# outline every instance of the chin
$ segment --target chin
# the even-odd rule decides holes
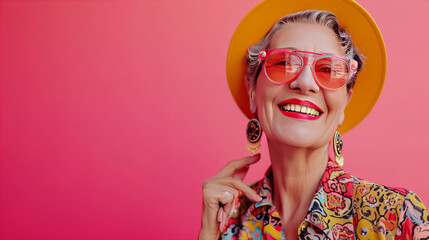
[[[284,129],[275,131],[270,137],[267,133],[267,141],[274,143],[281,146],[289,146],[299,148],[318,148],[330,143],[329,142],[329,139],[323,141],[322,136],[321,136],[313,131],[309,129],[300,129],[294,128],[296,129]]]

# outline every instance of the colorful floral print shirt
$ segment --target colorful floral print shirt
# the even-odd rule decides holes
[[[429,239],[429,215],[422,202],[414,192],[399,188],[390,188],[359,179],[349,174],[334,162],[329,161],[325,172],[308,210],[307,215],[298,230],[299,239],[415,239]],[[272,183],[273,175],[269,167],[264,179],[250,186],[264,199],[258,203],[253,203],[243,196],[239,197],[239,206],[227,225],[226,231],[219,237],[224,240],[235,239],[285,239],[279,213],[272,202]]]

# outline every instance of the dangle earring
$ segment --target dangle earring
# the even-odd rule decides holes
[[[262,129],[259,121],[256,117],[251,119],[247,125],[246,131],[247,141],[247,149],[253,153],[257,152],[260,148],[261,147],[261,143]]]
[[[344,164],[344,159],[341,154],[342,154],[342,151],[343,141],[342,141],[340,133],[337,131],[336,130],[333,141],[333,146],[336,157],[336,161],[338,165],[343,166]]]

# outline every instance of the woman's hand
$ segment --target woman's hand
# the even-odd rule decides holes
[[[203,197],[202,223],[198,239],[203,240],[218,239],[220,234],[232,215],[238,200],[238,196],[240,191],[249,199],[256,202],[263,200],[256,192],[242,181],[249,169],[250,165],[256,163],[260,158],[260,154],[254,155],[230,162],[213,177],[209,179],[204,180],[202,188]]]

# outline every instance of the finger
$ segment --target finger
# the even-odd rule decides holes
[[[248,168],[250,165],[255,163],[260,160],[260,155],[259,153],[252,156],[248,156],[241,159],[232,161],[230,162],[214,176],[217,177],[228,177],[232,176],[238,171],[242,169]]]
[[[220,207],[218,210],[217,219],[218,223],[222,223],[224,214],[224,210],[223,207]]]
[[[228,200],[227,202],[223,202],[218,211],[217,219],[219,224],[218,229],[219,227],[219,231],[223,232],[225,231],[225,227],[229,220],[232,215],[234,209],[233,209],[236,204],[236,200],[238,199],[239,191],[238,191],[234,189],[233,190],[225,192],[224,195],[227,196]],[[235,192],[232,195],[231,192]],[[229,197],[233,197],[230,200]]]
[[[260,160],[260,155],[259,153],[252,156],[245,157],[241,159],[233,161],[229,163],[214,176],[217,177],[231,177],[236,173],[238,173],[238,176],[241,176],[241,180],[245,175],[250,165],[255,163]],[[240,171],[242,172],[240,175]],[[244,176],[243,174],[244,171]]]
[[[240,192],[239,190],[237,195],[234,195],[233,201],[228,205],[224,207],[224,211],[228,214],[225,214],[230,217],[232,217],[234,213],[235,209],[239,208],[238,207],[240,194],[242,194],[241,190]]]
[[[233,201],[235,197],[233,196],[238,195],[238,190],[237,190],[234,188],[226,186],[226,191],[224,191],[219,195],[217,200],[217,204],[222,203],[220,204],[225,205],[232,202]]]
[[[228,219],[233,216],[235,209],[239,208],[238,207],[238,203],[240,194],[242,194],[240,190],[238,194],[239,195],[234,195],[233,201],[229,204],[224,207],[224,210],[226,214],[225,220],[227,217]]]
[[[238,169],[233,173],[232,177],[237,178],[241,180],[243,180],[247,173],[250,167],[250,165],[248,165],[240,169]]]
[[[234,178],[233,177],[221,180],[226,182],[223,184],[228,184],[232,187],[233,187],[239,191],[240,191],[249,199],[255,202],[260,202],[262,199],[262,197],[253,189],[241,181],[241,180]]]
[[[219,225],[224,218],[226,214],[224,209],[225,205],[233,201],[234,194],[239,194],[237,190],[229,186],[225,185],[223,188],[211,193],[210,196],[206,195],[204,199],[203,204],[202,224],[201,229],[213,235],[217,235],[219,232]]]
[[[225,224],[226,226],[228,219],[229,221],[229,218],[226,213],[224,208],[222,207],[220,208],[222,212],[222,218],[220,219],[218,228],[219,228],[219,231],[224,232],[225,230]]]
[[[239,190],[238,195],[234,195],[234,198],[232,202],[228,204],[223,207],[223,218],[219,225],[219,230],[222,230],[220,231],[225,232],[226,230],[225,226],[226,226],[230,219],[234,214],[234,213],[239,206],[239,202],[240,194],[242,194],[241,190],[240,192]]]
[[[226,226],[229,219],[227,216],[227,214],[223,214],[223,218],[221,222],[219,224],[219,231],[221,232],[225,232],[226,230]]]
[[[234,209],[235,201],[236,197],[233,201],[227,204],[222,208],[223,212],[222,214],[222,218],[219,224],[219,229],[221,232],[225,232],[226,228],[225,227],[227,224],[232,215],[231,213]]]

